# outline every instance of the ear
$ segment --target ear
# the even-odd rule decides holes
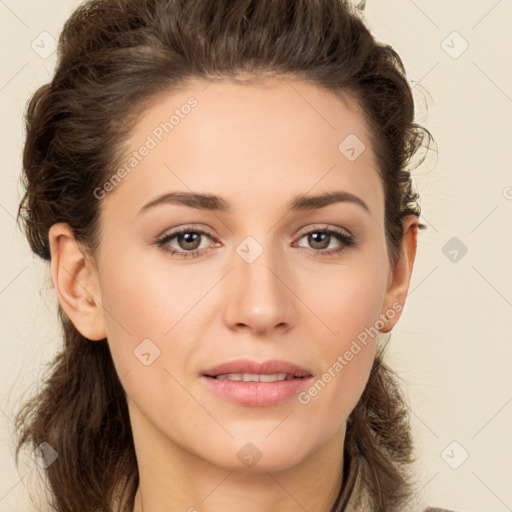
[[[84,254],[76,241],[72,230],[68,224],[58,223],[51,226],[49,233],[49,240],[51,256],[51,272],[54,285],[56,289],[60,304],[71,321],[79,332],[85,337],[91,340],[100,340],[106,338],[106,332],[101,301],[100,289],[97,271],[93,261]]]
[[[388,289],[387,289],[381,312],[381,319],[385,318],[384,323],[384,327],[379,331],[385,333],[391,331],[396,324],[402,313],[408,291],[416,253],[417,245],[417,237],[419,221],[417,215],[408,215],[402,220],[404,232],[399,256],[394,270],[390,274]],[[390,315],[391,310],[394,314]]]

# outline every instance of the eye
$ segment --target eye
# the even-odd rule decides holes
[[[181,258],[194,258],[198,256],[209,247],[201,247],[204,238],[213,239],[208,232],[198,229],[194,229],[190,227],[183,227],[165,235],[157,240],[157,245],[164,251]],[[170,242],[174,241],[174,245]]]
[[[204,244],[205,239],[213,240],[213,237],[206,231],[199,229],[185,226],[168,233],[157,239],[156,243],[163,251],[179,258],[187,259],[196,258],[214,246],[208,243]],[[316,228],[304,233],[300,236],[299,240],[305,239],[310,246],[314,256],[336,256],[348,248],[356,245],[356,241],[354,237],[343,231],[325,227],[323,228]],[[217,242],[217,246],[221,245]]]
[[[305,239],[313,251],[315,256],[320,255],[334,256],[339,254],[347,248],[354,246],[356,243],[354,237],[345,232],[336,230],[332,228],[324,228],[322,229],[316,228],[314,229],[302,234],[299,240]],[[332,245],[334,242],[334,248]]]

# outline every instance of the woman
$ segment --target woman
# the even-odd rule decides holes
[[[32,447],[48,477],[54,511],[283,511],[416,510],[408,465],[414,457],[406,407],[394,376],[381,359],[384,346],[380,335],[390,332],[402,314],[415,258],[420,210],[407,166],[430,132],[414,123],[413,99],[400,58],[391,47],[376,42],[353,7],[341,0],[216,1],[212,0],[92,0],[77,9],[66,23],[59,42],[59,60],[53,81],[37,90],[29,105],[23,165],[26,190],[19,212],[32,250],[50,263],[64,335],[64,348],[57,356],[43,392],[22,407],[17,418],[18,448]]]

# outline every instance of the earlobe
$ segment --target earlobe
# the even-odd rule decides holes
[[[73,231],[68,224],[60,223],[51,226],[49,233],[49,240],[51,256],[51,270],[52,278],[60,304],[71,321],[80,333],[85,337],[91,340],[100,340],[106,338],[106,332],[101,302],[100,288],[97,273],[93,262],[84,255],[74,237]]]
[[[412,272],[415,259],[417,246],[417,238],[419,221],[417,215],[409,215],[403,219],[403,224],[404,232],[399,256],[386,293],[381,314],[388,318],[383,329],[380,331],[385,333],[391,331],[401,315],[409,289]],[[393,315],[386,314],[393,310]]]

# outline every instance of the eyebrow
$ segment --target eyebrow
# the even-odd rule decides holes
[[[159,196],[144,205],[139,212],[139,215],[159,205],[168,204],[182,205],[198,209],[205,210],[223,212],[230,212],[231,210],[229,202],[218,196],[210,194],[195,193],[189,192],[170,192]],[[300,211],[318,209],[340,202],[347,202],[359,205],[367,212],[371,213],[369,207],[362,199],[355,195],[346,191],[333,191],[315,195],[299,195],[292,199],[288,206],[289,211]]]

